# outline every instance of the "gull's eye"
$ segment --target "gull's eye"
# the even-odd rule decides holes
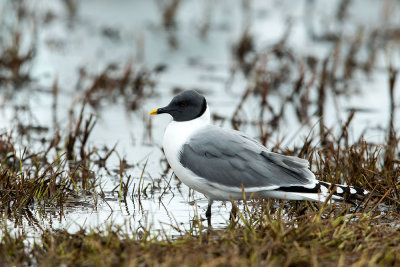
[[[182,101],[177,104],[181,107],[186,107],[187,106],[187,102],[186,101]]]

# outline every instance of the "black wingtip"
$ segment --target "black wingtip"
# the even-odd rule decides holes
[[[294,186],[280,187],[274,190],[280,191],[298,193],[320,193],[324,191],[329,192],[334,191],[332,196],[337,196],[342,199],[332,199],[336,201],[340,201],[345,200],[348,204],[356,205],[353,201],[357,201],[362,200],[369,194],[369,191],[363,189],[350,186],[341,185],[328,183],[322,181],[318,181],[315,186],[316,187],[311,188],[302,186]]]
[[[363,200],[369,193],[369,191],[365,190],[364,189],[351,186],[340,185],[338,184],[333,184],[325,182],[319,181],[319,185],[324,187],[330,191],[334,190],[333,196],[334,195],[341,197],[347,202],[351,204],[355,204],[351,201],[353,200]]]

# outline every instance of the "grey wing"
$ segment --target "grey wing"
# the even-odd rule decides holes
[[[317,181],[314,175],[308,168],[308,161],[296,157],[286,156],[271,152],[255,140],[239,132],[225,129],[210,125],[203,129],[192,137],[187,143],[183,145],[180,155],[180,161],[183,166],[189,169],[197,175],[204,178],[211,184],[217,184],[241,189],[242,184],[247,190],[251,188],[269,190],[275,189],[281,186],[295,186],[314,185]]]

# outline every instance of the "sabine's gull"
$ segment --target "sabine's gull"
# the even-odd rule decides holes
[[[239,131],[223,128],[210,124],[210,111],[205,98],[194,90],[180,92],[167,106],[152,110],[150,115],[169,113],[173,119],[169,124],[164,134],[163,145],[164,152],[169,164],[177,177],[185,184],[191,188],[205,195],[208,199],[208,208],[205,214],[210,223],[211,213],[211,206],[214,200],[243,200],[243,187],[247,198],[253,193],[262,198],[274,198],[290,200],[306,200],[323,202],[331,195],[333,201],[341,201],[346,197],[359,198],[366,195],[368,191],[350,186],[333,184],[317,180],[314,175],[309,169],[309,164],[307,160],[292,156],[287,156],[272,152],[254,139]]]

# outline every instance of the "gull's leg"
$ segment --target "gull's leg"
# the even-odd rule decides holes
[[[208,201],[208,207],[206,213],[206,217],[208,222],[208,226],[211,226],[211,208],[213,201],[214,200],[210,199]]]

